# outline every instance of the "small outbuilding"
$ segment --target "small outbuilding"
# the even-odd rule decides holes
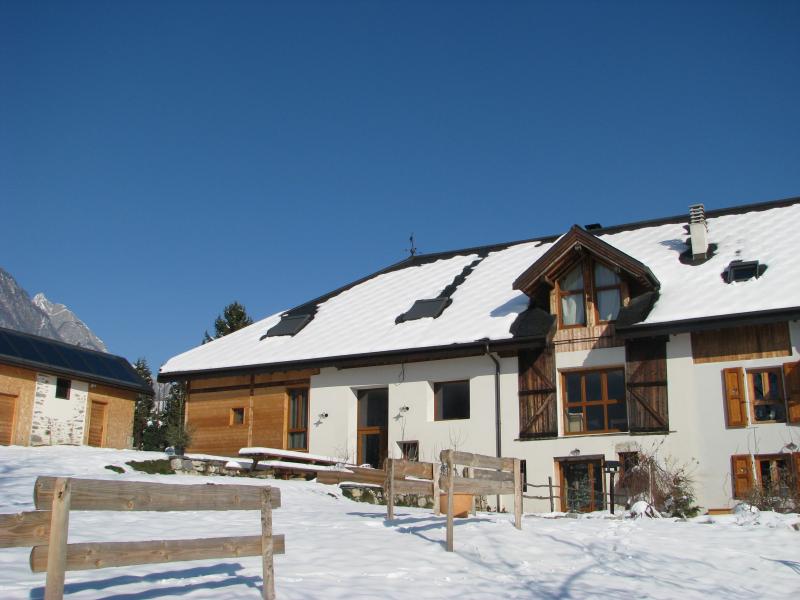
[[[153,391],[125,358],[5,328],[0,328],[0,445],[25,445],[86,444],[99,447],[125,448],[131,446],[134,407],[137,396],[141,394],[152,395]]]

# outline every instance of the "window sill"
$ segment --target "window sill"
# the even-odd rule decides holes
[[[548,440],[561,440],[581,438],[609,437],[630,436],[659,435],[667,435],[675,432],[672,430],[667,431],[623,431],[609,432],[587,433],[578,433],[564,434],[557,436],[530,438],[516,438],[514,442],[532,442]]]

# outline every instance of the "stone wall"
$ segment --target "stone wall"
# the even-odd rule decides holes
[[[84,437],[84,430],[88,393],[88,383],[76,380],[72,380],[68,399],[55,398],[57,376],[37,372],[36,378],[30,439],[30,445],[81,444]]]

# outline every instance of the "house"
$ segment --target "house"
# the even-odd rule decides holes
[[[699,503],[706,508],[728,508],[758,486],[771,488],[800,471],[800,260],[800,198],[707,211],[700,205],[690,207],[690,214],[616,226],[574,226],[563,235],[412,257],[311,301],[170,359],[161,369],[158,379],[188,381],[187,419],[196,429],[193,451],[234,454],[241,446],[266,446],[307,451],[379,465],[386,456],[433,460],[444,447],[524,459],[528,484],[545,484],[549,476],[560,489],[561,509],[588,510],[602,508],[609,484],[603,470],[618,460],[624,469],[643,450],[692,466]],[[526,510],[548,510],[548,500],[527,500]]]
[[[5,328],[0,328],[0,445],[86,444],[99,447],[131,448],[134,406],[137,395],[154,393],[124,358]]]

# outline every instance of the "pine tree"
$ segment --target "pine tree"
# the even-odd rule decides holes
[[[252,324],[253,322],[252,318],[248,315],[244,306],[238,302],[235,301],[225,307],[222,314],[217,317],[214,324],[215,328],[215,335],[213,338],[205,331],[203,344],[222,337]]]
[[[135,402],[133,424],[133,443],[135,448],[142,450],[145,433],[145,431],[152,422],[154,409],[154,400],[153,395],[139,394]],[[153,380],[151,371],[145,358],[139,358],[134,364],[135,370],[151,389],[153,388]]]

